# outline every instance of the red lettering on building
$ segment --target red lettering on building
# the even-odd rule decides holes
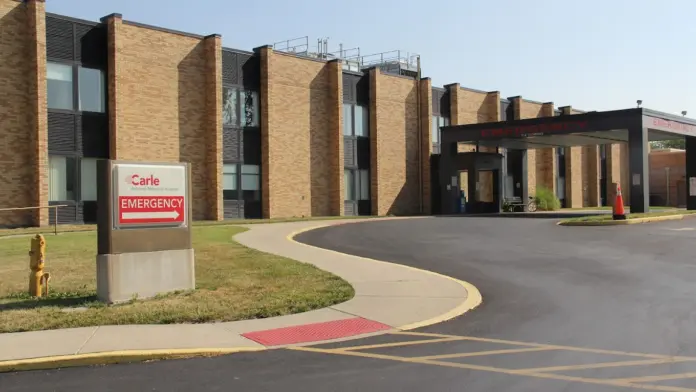
[[[546,124],[526,125],[511,127],[482,130],[481,135],[482,138],[489,138],[522,137],[532,135],[541,135],[551,133],[581,131],[587,130],[588,124],[587,120],[580,122],[576,122],[556,123]]]
[[[653,126],[673,130],[676,132],[692,132],[696,131],[696,127],[692,125],[677,122],[663,119],[659,118],[653,118]]]

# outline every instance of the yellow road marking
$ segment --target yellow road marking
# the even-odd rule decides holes
[[[338,348],[334,350],[342,351],[350,351],[371,349],[382,348],[395,347],[424,344],[445,342],[461,340],[466,340],[461,337],[446,337],[448,338],[443,338],[423,340],[408,341],[387,343],[367,345],[344,347]]]
[[[696,378],[696,372],[691,372],[689,373],[673,374],[653,376],[649,376],[630,378],[618,379],[614,379],[615,381],[630,382],[628,383],[639,382],[649,382],[660,381],[681,379],[692,378]]]
[[[599,349],[568,346],[544,344],[523,342],[489,338],[467,337],[460,337],[465,340],[494,343],[532,347],[544,347],[546,348],[570,351],[594,353],[598,354],[619,355],[658,359],[681,360],[696,360],[696,357],[673,356],[653,354],[638,353]],[[421,336],[446,338],[447,337],[453,337],[456,335],[449,335],[428,333],[416,332],[402,332],[394,332],[391,334],[402,335]]]
[[[414,364],[418,364],[431,365],[454,368],[485,371],[510,375],[515,375],[554,380],[620,387],[626,387],[639,389],[672,392],[696,392],[696,389],[692,389],[676,387],[656,385],[635,384],[620,380],[604,379],[596,379],[570,376],[550,373],[534,373],[530,372],[524,373],[515,370],[468,364],[419,359],[352,351],[348,351],[325,349],[321,349],[309,347],[292,347],[288,350],[313,352],[318,353],[351,356],[375,359],[381,359]]]
[[[549,372],[573,370],[598,369],[601,368],[620,367],[637,366],[644,365],[661,364],[690,361],[687,359],[678,359],[674,360],[666,359],[652,359],[648,360],[624,361],[619,361],[598,363],[578,365],[547,367],[537,368],[519,369],[520,372]]]
[[[459,358],[481,356],[493,355],[502,354],[510,354],[519,353],[532,352],[556,350],[544,347],[535,347],[533,348],[508,349],[473,352],[437,355],[417,357],[413,358],[424,360],[435,360],[440,359]]]

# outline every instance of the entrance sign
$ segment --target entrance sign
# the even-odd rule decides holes
[[[139,298],[150,298],[162,294],[195,289],[195,260],[191,234],[191,166],[187,163],[144,162],[113,160],[98,160],[97,165],[97,203],[99,207],[97,211],[97,298],[105,303],[117,303],[130,300],[135,296]]]
[[[188,182],[187,176],[188,172],[185,165],[165,165],[147,164],[113,163],[114,215],[113,219],[114,227],[121,229],[132,227],[155,226],[172,226],[179,227],[187,225],[188,221],[186,196],[188,192],[187,186]]]

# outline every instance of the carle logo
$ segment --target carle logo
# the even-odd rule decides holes
[[[138,174],[134,174],[129,177],[127,176],[125,179],[125,183],[129,184],[135,187],[144,186],[160,186],[160,179],[151,174],[147,177],[143,177]]]

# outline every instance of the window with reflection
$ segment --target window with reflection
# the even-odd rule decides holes
[[[223,87],[223,125],[235,127],[258,127],[260,123],[259,114],[259,97],[257,91],[246,90],[236,87]]]

